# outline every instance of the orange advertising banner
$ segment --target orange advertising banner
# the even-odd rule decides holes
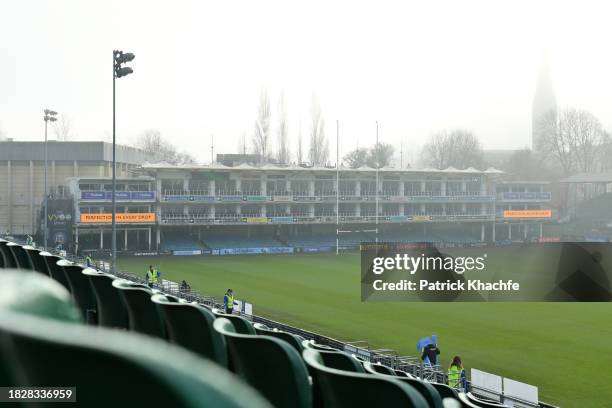
[[[503,214],[505,218],[552,218],[552,210],[505,210]]]
[[[151,223],[155,222],[156,218],[155,213],[116,213],[116,223]],[[112,213],[82,213],[80,216],[80,223],[112,223]]]

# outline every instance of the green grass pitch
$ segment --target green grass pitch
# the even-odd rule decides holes
[[[119,268],[143,275],[149,264],[157,265],[165,278],[180,282],[184,278],[198,291],[221,299],[227,287],[233,288],[236,297],[253,303],[256,314],[346,341],[367,339],[374,348],[392,348],[405,355],[416,355],[415,344],[418,338],[432,334],[438,334],[442,361],[446,365],[454,354],[460,355],[468,372],[473,367],[539,386],[540,400],[566,407],[591,407],[612,406],[612,358],[612,305],[599,303],[391,303],[360,302],[360,262],[358,254],[305,254],[301,255],[281,255],[206,257],[140,257],[119,259]],[[530,254],[532,263],[538,263],[537,254]]]

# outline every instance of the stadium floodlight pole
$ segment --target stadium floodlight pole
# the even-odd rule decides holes
[[[375,169],[376,177],[376,187],[375,206],[376,218],[375,216],[376,234],[376,243],[378,243],[378,229],[379,207],[379,177],[380,157],[379,134],[379,124],[376,120],[376,149],[375,147],[376,155],[376,171]]]
[[[112,223],[112,239],[111,272],[116,274],[116,196],[116,128],[115,109],[116,105],[115,100],[115,85],[116,79],[133,73],[132,67],[122,67],[122,64],[132,61],[136,56],[132,53],[124,53],[123,51],[113,50],[113,93],[112,91],[113,105],[112,113],[113,119],[112,130],[113,134],[112,147],[112,213],[111,217]]]
[[[48,122],[55,122],[57,119],[57,112],[49,109],[44,109],[44,120],[45,124],[44,145],[44,210],[43,239],[43,244],[45,248],[47,248],[48,242],[48,183],[47,179],[48,169]]]
[[[336,124],[336,157],[336,215],[336,224],[337,228],[336,247],[336,255],[340,254],[339,253],[339,186],[340,188],[339,181],[339,122],[337,119]]]

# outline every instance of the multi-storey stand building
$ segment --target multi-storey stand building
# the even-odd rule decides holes
[[[544,182],[505,181],[505,173],[492,168],[482,171],[470,168],[464,170],[406,169],[383,168],[377,171],[371,168],[312,168],[267,165],[258,167],[244,164],[232,167],[215,164],[172,166],[164,164],[146,164],[139,169],[140,177],[123,178],[118,181],[117,203],[118,245],[121,251],[161,251],[165,239],[191,237],[205,247],[208,237],[230,235],[238,239],[253,239],[266,237],[284,242],[285,237],[336,233],[336,229],[369,233],[361,236],[388,238],[414,235],[415,240],[426,239],[451,240],[468,238],[477,241],[489,241],[539,239],[542,235],[542,225],[554,218],[550,205],[551,196]],[[108,178],[72,178],[68,185],[75,199],[75,239],[83,249],[110,248],[110,195]]]
[[[8,141],[0,141],[0,228],[2,232],[8,231],[16,235],[40,233],[41,209],[44,201],[45,143],[36,141]],[[66,179],[70,177],[110,177],[112,168],[112,144],[101,142],[66,142],[49,140],[46,145],[47,151],[47,191],[51,201],[67,196],[65,189]],[[116,168],[118,176],[128,176],[133,169],[147,161],[155,161],[156,156],[135,148],[124,146],[116,146]],[[55,208],[49,211],[50,222],[54,222],[55,210],[63,212],[61,205],[56,202],[49,204]],[[54,240],[50,235],[50,244]]]

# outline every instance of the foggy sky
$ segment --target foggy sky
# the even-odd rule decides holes
[[[131,141],[145,129],[155,129],[203,162],[210,162],[210,138],[214,133],[216,153],[235,152],[242,133],[252,136],[260,89],[269,89],[275,131],[278,94],[284,90],[294,151],[299,122],[307,145],[311,98],[314,93],[322,106],[331,153],[335,162],[335,121],[340,120],[341,152],[374,143],[376,119],[381,123],[380,140],[394,145],[398,151],[401,143],[409,157],[434,131],[457,127],[473,130],[487,148],[520,148],[531,144],[531,107],[535,82],[545,49],[550,53],[553,82],[559,103],[592,111],[608,129],[612,129],[612,67],[610,11],[604,2],[521,2],[459,1],[417,2],[163,1],[3,1],[0,14],[0,129],[15,140],[40,140],[43,136],[42,109],[47,107],[69,116],[73,134],[80,140],[108,140],[111,133],[112,49],[135,52],[134,74],[117,81],[117,134],[119,144]]]

